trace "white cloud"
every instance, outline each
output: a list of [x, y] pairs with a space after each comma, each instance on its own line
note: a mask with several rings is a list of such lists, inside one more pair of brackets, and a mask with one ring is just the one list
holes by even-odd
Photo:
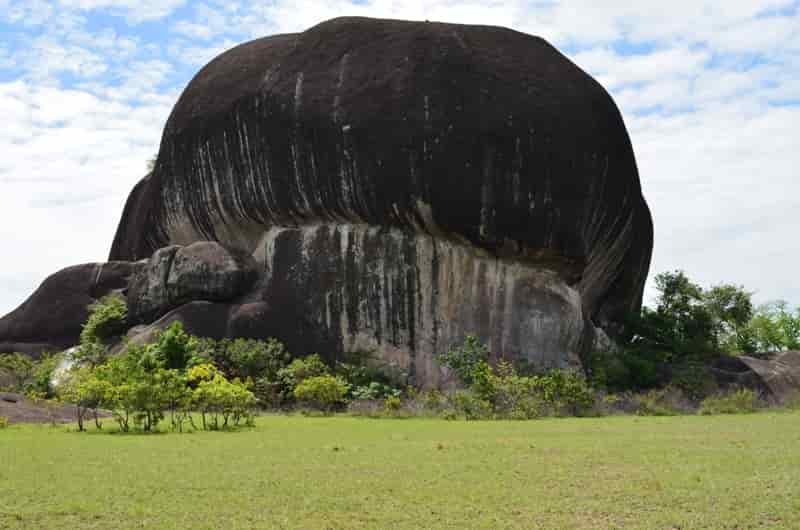
[[0, 83], [0, 113], [16, 124], [17, 128], [0, 130], [0, 142], [4, 155], [0, 163], [0, 240], [14, 258], [5, 260], [0, 283], [15, 281], [18, 288], [0, 295], [0, 314], [11, 309], [34, 289], [45, 276], [65, 266], [90, 261], [104, 261], [125, 199], [130, 189], [145, 172], [146, 161], [156, 150], [163, 124], [170, 107], [164, 103], [135, 107], [99, 98], [87, 92], [41, 86], [25, 82]]
[[60, 5], [67, 8], [74, 8], [86, 11], [106, 9], [115, 14], [121, 14], [126, 17], [132, 22], [136, 23], [140, 22], [158, 20], [171, 14], [177, 9], [185, 4], [186, 0], [59, 0]]

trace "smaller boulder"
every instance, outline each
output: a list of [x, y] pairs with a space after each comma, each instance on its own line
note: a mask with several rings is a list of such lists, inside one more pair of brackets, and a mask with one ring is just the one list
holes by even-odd
[[21, 352], [37, 358], [44, 351], [57, 352], [72, 346], [78, 343], [81, 330], [88, 317], [88, 306], [103, 296], [113, 292], [124, 292], [128, 285], [129, 278], [135, 275], [141, 264], [128, 262], [109, 262], [105, 263], [91, 263], [69, 267], [49, 276], [29, 298], [15, 310], [0, 319], [0, 352]]
[[202, 241], [185, 247], [173, 246], [165, 247], [156, 251], [141, 271], [132, 280], [128, 294], [129, 320], [131, 324], [150, 324], [173, 309], [192, 301], [224, 302], [232, 300], [248, 292], [258, 277], [257, 266], [252, 256], [225, 247], [219, 243]]

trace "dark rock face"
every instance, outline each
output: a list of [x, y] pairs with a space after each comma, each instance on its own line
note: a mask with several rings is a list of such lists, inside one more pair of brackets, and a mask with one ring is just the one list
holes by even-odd
[[186, 247], [172, 246], [159, 249], [132, 279], [128, 293], [129, 321], [133, 324], [149, 323], [173, 309], [193, 300], [220, 301], [230, 300], [245, 293], [252, 285], [258, 275], [255, 261], [251, 256], [236, 250], [232, 251], [215, 242], [198, 242]]
[[103, 264], [94, 263], [69, 267], [50, 276], [42, 284], [21, 306], [0, 320], [0, 352], [20, 352], [37, 356], [44, 351], [56, 352], [77, 344], [82, 326], [88, 316], [87, 306], [112, 291], [123, 291], [127, 288], [129, 279], [138, 267], [137, 263], [111, 262]]
[[138, 260], [167, 245], [214, 239], [255, 253], [266, 228], [332, 222], [384, 226], [456, 239], [496, 257], [511, 257], [556, 270], [581, 293], [586, 314], [603, 327], [614, 326], [627, 312], [638, 309], [652, 249], [652, 220], [641, 194], [636, 166], [628, 135], [616, 106], [601, 86], [542, 39], [502, 28], [348, 18], [326, 22], [300, 34], [269, 37], [238, 46], [210, 62], [187, 87], [168, 120], [155, 170], [132, 194], [112, 249], [111, 259]]
[[128, 295], [132, 323], [156, 328], [177, 317], [196, 333], [212, 336], [278, 337], [297, 355], [316, 351], [329, 356], [351, 349], [374, 349], [384, 358], [404, 365], [419, 384], [437, 385], [441, 374], [432, 356], [475, 332], [499, 355], [525, 358], [544, 367], [574, 366], [599, 338], [619, 332], [625, 314], [639, 309], [652, 248], [652, 222], [641, 192], [633, 151], [619, 111], [600, 85], [543, 40], [503, 28], [341, 17], [296, 34], [263, 38], [231, 49], [202, 69], [182, 94], [167, 123], [154, 171], [133, 188], [111, 249], [111, 260], [148, 260], [132, 282]]
[[652, 222], [640, 188], [634, 156], [620, 113], [604, 89], [545, 41], [503, 28], [348, 18], [331, 20], [300, 34], [275, 36], [240, 45], [215, 59], [198, 74], [183, 93], [167, 123], [155, 169], [132, 192], [111, 251], [112, 259], [141, 260], [163, 247], [211, 239], [253, 255], [263, 270], [262, 279], [246, 301], [268, 304], [270, 317], [246, 322], [249, 332], [262, 336], [274, 328], [296, 353], [370, 347], [403, 363], [423, 381], [435, 382], [438, 370], [431, 355], [461, 340], [466, 333], [478, 333], [497, 352], [552, 367], [574, 364], [604, 330], [614, 336], [627, 313], [639, 309], [652, 248]]

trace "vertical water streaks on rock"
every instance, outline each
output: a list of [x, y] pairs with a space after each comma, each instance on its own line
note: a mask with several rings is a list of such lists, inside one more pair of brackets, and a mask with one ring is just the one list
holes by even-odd
[[332, 357], [341, 351], [375, 350], [382, 359], [396, 362], [421, 384], [436, 385], [439, 375], [432, 361], [435, 354], [463, 340], [465, 334], [476, 333], [491, 346], [492, 350], [509, 358], [524, 358], [543, 367], [562, 367], [579, 355], [584, 324], [579, 294], [552, 272], [531, 269], [517, 262], [476, 257], [468, 247], [455, 243], [438, 241], [431, 236], [364, 225], [328, 224], [269, 232], [275, 236], [267, 244], [265, 269], [270, 271], [270, 281], [263, 291], [263, 298], [279, 309], [277, 317], [290, 328], [284, 337], [292, 351], [299, 353], [319, 352]]

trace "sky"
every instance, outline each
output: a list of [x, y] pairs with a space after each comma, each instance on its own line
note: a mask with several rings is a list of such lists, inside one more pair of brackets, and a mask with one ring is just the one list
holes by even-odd
[[[108, 0], [0, 0], [0, 249], [0, 316], [20, 304], [46, 276], [68, 265], [105, 260], [127, 195], [156, 153], [164, 122], [181, 91], [203, 64], [233, 45], [269, 34], [300, 31], [331, 17], [349, 15], [500, 25], [544, 37], [605, 86], [619, 105], [632, 139], [644, 194], [654, 216], [655, 242], [651, 275], [680, 268], [703, 287], [729, 282], [753, 291], [756, 302], [782, 299], [800, 305], [800, 13], [800, 0], [653, 0], [485, 1], [455, 0], [272, 0], [268, 1]], [[651, 278], [646, 298], [654, 296]]]

